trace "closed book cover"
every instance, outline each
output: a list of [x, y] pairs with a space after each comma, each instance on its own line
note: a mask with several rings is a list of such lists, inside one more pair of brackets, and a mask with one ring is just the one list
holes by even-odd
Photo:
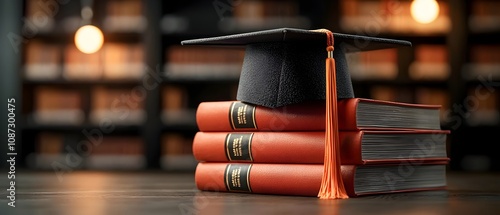
[[[195, 182], [198, 189], [205, 191], [232, 192], [283, 195], [317, 196], [323, 175], [323, 165], [317, 164], [268, 164], [214, 163], [198, 163], [195, 175]], [[341, 165], [341, 172], [345, 188], [349, 196], [353, 197], [366, 195], [443, 189], [446, 187], [446, 161], [431, 163], [424, 163], [416, 165], [406, 164], [384, 165]]]
[[[297, 132], [199, 132], [195, 135], [192, 148], [193, 154], [198, 161], [220, 162], [280, 163], [322, 164], [324, 160], [325, 132], [305, 132], [299, 131]], [[382, 163], [398, 163], [404, 160], [418, 162], [424, 159], [431, 160], [448, 160], [446, 149], [446, 139], [449, 131], [443, 130], [436, 131], [432, 130], [418, 130], [413, 131], [340, 131], [340, 138], [341, 160], [342, 164], [356, 165]]]
[[[202, 102], [198, 107], [196, 115], [198, 127], [200, 131], [320, 131], [325, 129], [325, 103], [320, 101], [295, 104], [274, 108], [269, 108], [236, 101], [221, 101], [217, 102]], [[423, 129], [440, 130], [440, 120], [439, 116], [440, 110], [440, 105], [426, 105], [357, 98], [351, 99], [343, 99], [338, 101], [338, 121], [340, 130], [359, 130], [366, 129], [379, 130], [396, 129], [400, 130]]]

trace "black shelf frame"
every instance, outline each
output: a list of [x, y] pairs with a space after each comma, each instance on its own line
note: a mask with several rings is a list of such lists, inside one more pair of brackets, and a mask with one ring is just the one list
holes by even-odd
[[[23, 42], [21, 41], [17, 44], [12, 42], [10, 39], [20, 36], [24, 38], [21, 29], [23, 22], [19, 18], [22, 14], [23, 3], [20, 1], [14, 1], [10, 2], [4, 1], [0, 1], [0, 12], [3, 16], [0, 20], [0, 35], [3, 35], [3, 39], [0, 40], [0, 45], [2, 48], [0, 55], [0, 65], [2, 65], [0, 73], [0, 82], [1, 88], [0, 93], [0, 97], [3, 103], [2, 113], [0, 119], [5, 127], [0, 133], [0, 137], [4, 143], [0, 149], [0, 160], [5, 161], [9, 159], [6, 153], [13, 152], [17, 152], [16, 160], [20, 160], [22, 153], [26, 150], [22, 143], [24, 140], [21, 122], [23, 121], [22, 110], [23, 105], [21, 95], [21, 78], [19, 74], [19, 66], [21, 63], [21, 56], [23, 52], [22, 46]], [[8, 100], [14, 98], [15, 102], [10, 104], [16, 105], [13, 112], [15, 115], [15, 128], [9, 127], [15, 130], [15, 151], [9, 151], [7, 143], [9, 136], [7, 130], [7, 123], [9, 119], [7, 108]], [[1, 162], [0, 168], [7, 170], [8, 162]], [[16, 167], [23, 167], [23, 162], [16, 162]]]
[[[146, 121], [142, 128], [142, 135], [146, 145], [145, 149], [145, 153], [147, 165], [147, 168], [155, 169], [160, 168], [161, 148], [161, 121], [159, 114], [161, 111], [161, 84], [158, 84], [157, 86], [147, 92], [145, 104], [147, 111]], [[163, 65], [161, 62], [162, 57], [161, 40], [159, 29], [161, 14], [161, 10], [162, 2], [154, 0], [143, 0], [144, 9], [143, 13], [148, 21], [147, 27], [145, 31], [143, 40], [146, 52], [145, 55], [145, 62], [147, 67], [152, 68], [161, 67]], [[161, 76], [161, 73], [156, 75]], [[161, 71], [153, 71], [155, 72], [160, 72]]]

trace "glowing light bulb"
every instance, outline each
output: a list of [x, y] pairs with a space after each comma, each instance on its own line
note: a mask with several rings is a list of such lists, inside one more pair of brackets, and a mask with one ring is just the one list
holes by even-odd
[[102, 47], [104, 40], [103, 35], [100, 29], [94, 26], [90, 25], [85, 25], [78, 29], [75, 35], [75, 44], [78, 49], [82, 52], [87, 54], [91, 54], [96, 52]]
[[435, 20], [437, 17], [439, 13], [439, 6], [436, 0], [414, 0], [411, 4], [411, 14], [412, 16], [417, 22], [425, 24], [429, 23]]

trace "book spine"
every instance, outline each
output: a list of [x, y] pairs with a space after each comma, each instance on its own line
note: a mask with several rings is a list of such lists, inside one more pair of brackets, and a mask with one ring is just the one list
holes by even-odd
[[[323, 164], [325, 134], [322, 132], [316, 132], [256, 132], [252, 133], [248, 132], [199, 132], [195, 135], [192, 148], [194, 157], [199, 161], [218, 162], [241, 162], [264, 163], [286, 163]], [[362, 131], [354, 131], [350, 132], [344, 131], [340, 133], [342, 164], [363, 164], [361, 156], [361, 145]]]
[[[247, 164], [235, 163], [231, 164], [223, 163], [199, 163], [195, 173], [195, 182], [198, 189], [206, 191], [233, 192], [286, 195], [309, 196], [317, 196], [320, 187], [323, 171], [323, 165], [280, 164]], [[342, 166], [342, 173], [346, 188], [350, 196], [354, 196], [353, 183], [348, 181], [352, 181], [354, 172], [355, 166]]]
[[[325, 129], [325, 106], [323, 102], [314, 102], [310, 104], [302, 104], [292, 105], [276, 108], [269, 108], [237, 102], [226, 101], [224, 102], [202, 102], [198, 107], [196, 115], [198, 127], [200, 131], [321, 131]], [[339, 128], [342, 130], [356, 130], [355, 121], [355, 111], [355, 105], [343, 107], [344, 102], [339, 102], [339, 118]]]

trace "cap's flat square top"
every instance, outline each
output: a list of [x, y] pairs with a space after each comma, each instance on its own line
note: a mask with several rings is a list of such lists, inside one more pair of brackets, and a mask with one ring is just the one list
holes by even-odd
[[[281, 29], [276, 29], [252, 32], [222, 36], [197, 39], [181, 41], [181, 45], [228, 45], [239, 46], [257, 43], [282, 42], [293, 43], [300, 43], [317, 42], [326, 41], [325, 33], [315, 31], [289, 28], [279, 28]], [[409, 41], [373, 37], [338, 33], [334, 33], [334, 44], [345, 43], [346, 52], [363, 51], [367, 51], [380, 49], [393, 48], [404, 46], [412, 46]]]

